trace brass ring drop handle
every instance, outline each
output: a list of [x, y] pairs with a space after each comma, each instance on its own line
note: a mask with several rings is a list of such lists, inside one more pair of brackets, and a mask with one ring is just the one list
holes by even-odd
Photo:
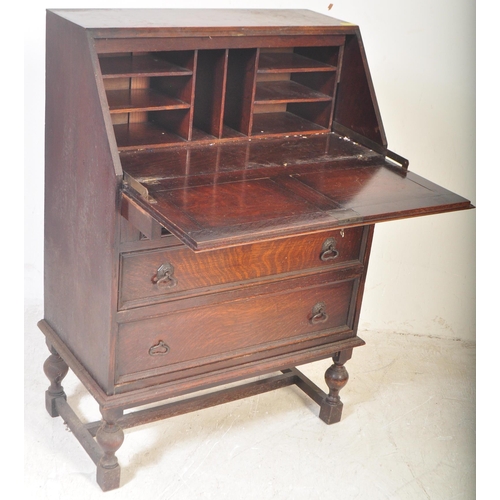
[[339, 252], [336, 248], [336, 242], [335, 238], [329, 238], [324, 241], [321, 251], [320, 256], [321, 261], [326, 261], [333, 260], [339, 256]]
[[168, 353], [170, 349], [168, 345], [166, 344], [161, 340], [156, 344], [154, 345], [149, 348], [149, 355], [152, 356], [163, 355]]
[[153, 284], [155, 284], [169, 288], [175, 287], [177, 284], [177, 280], [174, 276], [174, 266], [169, 263], [165, 263], [160, 266], [155, 274], [152, 279]]
[[326, 322], [328, 319], [328, 315], [326, 312], [326, 304], [322, 302], [315, 304], [313, 308], [312, 307], [311, 315], [309, 320], [310, 324], [314, 325], [317, 324]]

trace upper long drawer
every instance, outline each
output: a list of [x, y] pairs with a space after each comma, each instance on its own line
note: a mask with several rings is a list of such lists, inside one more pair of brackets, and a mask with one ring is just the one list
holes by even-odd
[[140, 186], [138, 190], [126, 185], [124, 196], [132, 198], [144, 213], [169, 230], [194, 250], [207, 250], [336, 228], [471, 208], [469, 201], [387, 160], [384, 156], [334, 133], [306, 138], [300, 137], [198, 147], [171, 148], [163, 150], [122, 155], [123, 168]]
[[123, 253], [121, 257], [120, 292], [119, 308], [123, 309], [175, 299], [181, 296], [201, 294], [211, 291], [240, 286], [244, 283], [251, 284], [257, 281], [281, 277], [285, 274], [295, 275], [299, 273], [324, 270], [362, 260], [364, 248], [363, 239], [363, 228], [354, 228], [343, 231], [329, 231], [307, 236], [296, 237], [213, 251], [196, 253], [185, 247], [179, 245], [167, 248], [136, 252]]

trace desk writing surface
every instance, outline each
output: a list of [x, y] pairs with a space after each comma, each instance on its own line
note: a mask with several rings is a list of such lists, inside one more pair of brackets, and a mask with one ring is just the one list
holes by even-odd
[[469, 201], [444, 189], [437, 185], [387, 161], [384, 156], [335, 134], [323, 134], [310, 137], [303, 136], [264, 140], [166, 148], [159, 150], [121, 154], [123, 169], [148, 190], [148, 199], [142, 197], [132, 189], [127, 188], [127, 194], [137, 199], [150, 215], [194, 250], [208, 250], [273, 238], [309, 233], [333, 227], [342, 227], [469, 208]]

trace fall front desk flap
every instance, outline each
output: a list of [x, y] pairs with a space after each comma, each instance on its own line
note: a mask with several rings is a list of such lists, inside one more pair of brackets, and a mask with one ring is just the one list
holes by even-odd
[[135, 207], [175, 235], [193, 250], [209, 250], [281, 237], [310, 233], [331, 228], [352, 226], [410, 217], [473, 208], [469, 201], [407, 170], [405, 161], [394, 155], [382, 154], [355, 142], [341, 133], [263, 139], [245, 142], [200, 144], [137, 152], [122, 152], [120, 156], [125, 176], [123, 194], [129, 210]]

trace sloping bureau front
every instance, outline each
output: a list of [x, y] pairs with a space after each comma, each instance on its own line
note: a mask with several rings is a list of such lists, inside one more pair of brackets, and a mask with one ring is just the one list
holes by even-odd
[[[363, 345], [357, 330], [374, 227], [377, 222], [472, 208], [469, 201], [408, 171], [408, 161], [388, 149], [358, 27], [308, 11], [189, 10], [82, 10], [47, 11], [46, 199], [45, 204], [45, 313], [39, 324], [51, 352], [44, 369], [51, 383], [46, 395], [47, 410], [51, 416], [61, 415], [97, 465], [97, 480], [103, 491], [119, 487], [120, 470], [115, 453], [122, 443], [124, 428], [295, 384], [320, 405], [319, 417], [329, 425], [340, 420], [342, 409], [339, 393], [349, 378], [344, 365], [355, 347]], [[102, 422], [83, 424], [72, 411], [60, 383], [70, 367], [101, 406]], [[333, 363], [326, 373], [327, 394], [294, 367], [331, 356]], [[264, 378], [124, 414], [124, 410], [258, 376]]]

